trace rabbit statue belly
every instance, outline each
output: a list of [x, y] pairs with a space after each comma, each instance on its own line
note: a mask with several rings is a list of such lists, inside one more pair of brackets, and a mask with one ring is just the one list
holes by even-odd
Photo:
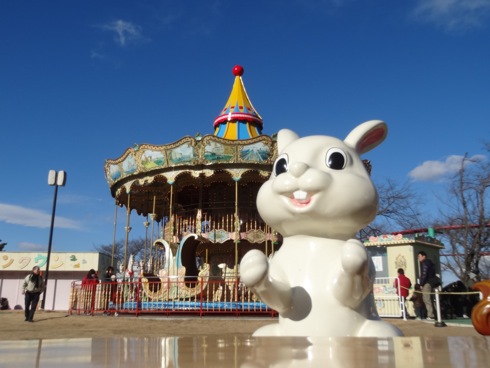
[[279, 312], [279, 323], [265, 326], [254, 332], [255, 336], [371, 336], [375, 337], [402, 336], [401, 331], [392, 325], [380, 320], [376, 310], [372, 289], [375, 272], [373, 263], [361, 242], [355, 238], [356, 233], [371, 222], [377, 214], [378, 194], [359, 156], [380, 144], [386, 136], [387, 128], [384, 122], [375, 120], [363, 123], [353, 130], [344, 141], [329, 136], [313, 136], [300, 138], [291, 130], [282, 130], [277, 134], [278, 154], [270, 179], [261, 186], [257, 198], [257, 208], [264, 221], [283, 236], [283, 244], [270, 260], [260, 251], [252, 250], [243, 257], [240, 266], [241, 279], [264, 303]]

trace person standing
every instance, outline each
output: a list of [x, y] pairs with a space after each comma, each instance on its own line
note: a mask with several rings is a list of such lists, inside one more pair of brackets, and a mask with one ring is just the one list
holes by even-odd
[[417, 320], [425, 319], [426, 317], [426, 309], [423, 300], [422, 288], [421, 288], [420, 284], [415, 284], [414, 287], [414, 291], [410, 299], [409, 300], [414, 303], [413, 304]]
[[31, 273], [26, 276], [23, 283], [23, 293], [25, 296], [25, 321], [33, 322], [33, 318], [40, 298], [40, 294], [45, 291], [45, 282], [40, 274], [40, 270], [39, 266], [34, 266]]
[[412, 287], [411, 282], [409, 278], [404, 275], [404, 269], [402, 268], [397, 269], [398, 277], [394, 280], [394, 284], [393, 285], [396, 289], [396, 291], [400, 299], [400, 303], [403, 307], [406, 313], [406, 298], [407, 298], [409, 294], [409, 289]]
[[104, 275], [103, 280], [105, 291], [105, 296], [106, 300], [105, 305], [105, 314], [110, 315], [109, 309], [110, 305], [109, 303], [112, 302], [112, 308], [115, 308], [116, 297], [117, 291], [117, 284], [116, 277], [114, 272], [114, 268], [112, 266], [108, 266]]
[[421, 267], [420, 284], [422, 288], [423, 300], [427, 310], [427, 320], [435, 320], [434, 308], [432, 300], [432, 293], [435, 287], [437, 287], [440, 285], [440, 281], [436, 274], [436, 272], [434, 264], [431, 260], [427, 258], [427, 254], [423, 251], [418, 252], [418, 259], [420, 263]]
[[94, 310], [95, 306], [96, 295], [97, 287], [99, 281], [97, 273], [94, 269], [90, 269], [87, 274], [82, 281], [82, 288], [84, 304], [84, 314], [92, 314]]

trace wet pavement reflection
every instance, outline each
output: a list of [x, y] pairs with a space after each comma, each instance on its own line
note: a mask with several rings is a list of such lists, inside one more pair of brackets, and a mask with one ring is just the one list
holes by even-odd
[[125, 337], [2, 341], [0, 345], [0, 367], [165, 367], [240, 367], [244, 368], [267, 367], [454, 367], [487, 367], [490, 361], [490, 337], [408, 337], [382, 338], [357, 338], [345, 337], [339, 338], [269, 337], [252, 337], [248, 335], [226, 335], [221, 337], [215, 336], [144, 338]]

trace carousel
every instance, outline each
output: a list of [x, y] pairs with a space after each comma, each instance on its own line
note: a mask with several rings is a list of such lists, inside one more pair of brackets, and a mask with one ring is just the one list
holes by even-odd
[[[244, 69], [236, 65], [233, 69], [234, 83], [228, 101], [214, 122], [214, 134], [187, 136], [175, 142], [163, 145], [141, 144], [127, 149], [118, 159], [105, 160], [105, 175], [116, 206], [114, 223], [117, 224], [117, 208], [125, 208], [125, 248], [122, 266], [131, 275], [133, 264], [138, 261], [144, 294], [151, 300], [164, 300], [188, 297], [201, 291], [212, 277], [220, 277], [226, 280], [238, 280], [238, 266], [243, 255], [251, 249], [259, 249], [269, 256], [280, 247], [279, 235], [264, 223], [258, 214], [255, 201], [260, 186], [270, 175], [277, 150], [274, 139], [262, 133], [264, 121], [253, 106], [246, 92], [242, 77]], [[142, 223], [150, 237], [146, 242], [143, 256], [137, 261], [128, 251], [128, 241], [133, 223]], [[148, 281], [158, 279], [163, 283], [172, 278], [179, 280], [180, 288], [153, 288]]]

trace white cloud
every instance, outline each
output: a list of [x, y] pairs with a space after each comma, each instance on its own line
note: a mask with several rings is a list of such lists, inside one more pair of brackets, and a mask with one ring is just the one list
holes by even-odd
[[[443, 179], [452, 174], [454, 174], [460, 169], [462, 160], [464, 159], [464, 156], [454, 155], [447, 157], [445, 161], [426, 161], [419, 166], [409, 172], [409, 177], [416, 181], [438, 181]], [[485, 156], [481, 155], [475, 155], [467, 160], [466, 164], [470, 164], [472, 160], [473, 161], [480, 161], [485, 159]]]
[[[0, 203], [0, 221], [12, 224], [29, 227], [42, 228], [49, 228], [51, 223], [51, 215], [38, 210], [26, 208], [19, 206]], [[82, 226], [77, 222], [60, 216], [55, 216], [55, 226], [58, 228], [81, 230]]]
[[101, 28], [115, 33], [114, 38], [115, 42], [121, 46], [125, 46], [128, 42], [132, 42], [143, 39], [142, 34], [141, 27], [133, 24], [129, 22], [122, 20], [117, 20], [104, 25]]
[[462, 29], [472, 27], [481, 27], [485, 25], [490, 13], [490, 0], [418, 0], [418, 4], [412, 13], [412, 17], [420, 21], [435, 24], [450, 31], [458, 29]]
[[100, 198], [96, 198], [90, 197], [83, 195], [64, 193], [58, 197], [58, 203], [63, 204], [78, 205], [76, 206], [84, 205], [88, 203], [101, 202]]
[[46, 249], [46, 245], [37, 244], [28, 242], [20, 242], [18, 245], [19, 250], [22, 251], [45, 251]]

